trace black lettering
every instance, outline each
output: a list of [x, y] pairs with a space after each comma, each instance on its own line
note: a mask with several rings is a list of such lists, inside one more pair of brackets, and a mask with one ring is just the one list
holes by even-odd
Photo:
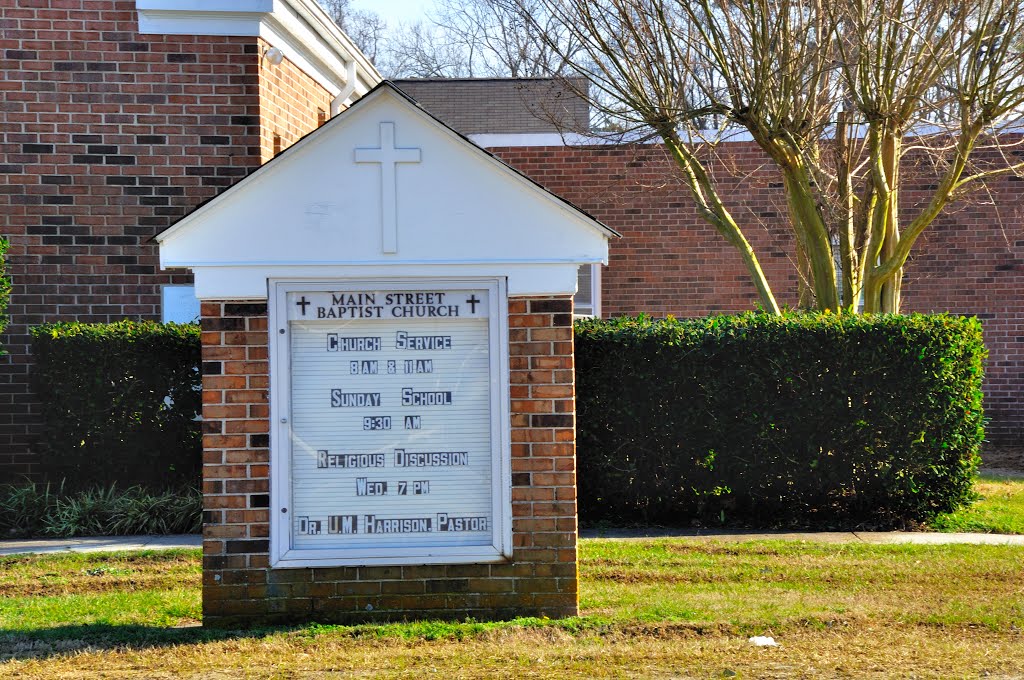
[[332, 300], [331, 304], [335, 306], [354, 307], [361, 307], [376, 304], [375, 293], [359, 293], [355, 294], [347, 293], [331, 293]]
[[370, 481], [364, 477], [356, 478], [356, 496], [380, 496], [387, 495], [388, 489], [388, 485], [386, 481]]
[[380, 518], [375, 515], [365, 515], [364, 519], [365, 531], [369, 534], [412, 533], [423, 533], [432, 532], [433, 518]]
[[445, 467], [468, 466], [468, 452], [408, 452], [403, 449], [394, 449], [394, 467]]
[[353, 534], [357, 533], [358, 527], [358, 519], [356, 515], [328, 515], [328, 534]]
[[331, 390], [331, 406], [337, 408], [366, 407], [381, 406], [381, 397], [379, 393], [345, 392], [337, 387]]
[[327, 351], [379, 351], [382, 346], [381, 337], [350, 337], [340, 336], [334, 332], [327, 334]]
[[409, 387], [404, 387], [401, 392], [402, 402], [402, 406], [450, 406], [453, 404], [452, 391], [440, 391], [418, 392]]
[[411, 336], [405, 331], [396, 331], [396, 349], [411, 350], [445, 350], [452, 349], [452, 336]]
[[487, 516], [475, 516], [453, 517], [446, 513], [439, 513], [437, 516], [437, 531], [442, 532], [471, 532], [488, 531], [489, 522]]
[[332, 454], [325, 450], [317, 450], [317, 468], [322, 469], [340, 468], [347, 469], [370, 468], [384, 468], [386, 463], [384, 453], [345, 453]]

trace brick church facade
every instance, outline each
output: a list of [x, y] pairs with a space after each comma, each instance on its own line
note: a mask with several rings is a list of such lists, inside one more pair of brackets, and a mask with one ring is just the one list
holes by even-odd
[[[374, 87], [381, 76], [311, 0], [239, 0], [235, 2], [182, 3], [171, 0], [26, 0], [0, 6], [0, 125], [0, 234], [10, 239], [9, 269], [14, 283], [0, 384], [0, 468], [7, 479], [32, 472], [32, 442], [39, 426], [30, 386], [29, 327], [50, 321], [182, 318], [174, 300], [188, 297], [189, 274], [159, 269], [154, 235], [270, 159]], [[659, 146], [574, 145], [525, 116], [485, 114], [472, 102], [498, 101], [508, 113], [520, 103], [549, 86], [495, 81], [448, 84], [448, 101], [460, 101], [468, 113], [434, 112], [514, 167], [623, 234], [612, 246], [609, 266], [583, 278], [588, 305], [603, 316], [631, 313], [685, 316], [751, 309], [757, 300], [738, 257], [697, 214]], [[1007, 177], [995, 184], [987, 197], [949, 210], [925, 236], [907, 269], [904, 310], [975, 314], [983, 318], [990, 353], [985, 393], [992, 440], [1020, 441], [1024, 435], [1024, 295], [1024, 219], [1019, 178]], [[730, 209], [757, 224], [780, 224], [786, 217], [778, 181], [752, 144], [737, 141], [728, 148], [718, 174], [733, 185]], [[785, 230], [753, 227], [750, 234], [769, 278], [783, 302], [795, 303], [795, 282]], [[406, 89], [432, 111], [428, 90], [410, 82]]]

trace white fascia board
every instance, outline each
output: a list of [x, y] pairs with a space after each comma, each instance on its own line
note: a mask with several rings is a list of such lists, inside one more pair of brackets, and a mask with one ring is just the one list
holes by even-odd
[[[321, 43], [333, 48], [333, 52], [341, 55], [343, 62], [356, 62], [358, 76], [356, 84], [356, 91], [361, 96], [381, 82], [383, 78], [372, 63], [355, 44], [337, 25], [315, 0], [274, 0], [278, 3], [284, 2], [315, 33]], [[362, 89], [358, 81], [363, 81]]]
[[274, 0], [136, 0], [136, 6], [139, 11], [147, 10], [170, 10], [194, 13], [199, 12], [224, 12], [228, 13], [243, 12], [268, 12], [272, 10]]
[[195, 296], [201, 300], [242, 300], [265, 301], [268, 294], [267, 283], [268, 279], [281, 280], [372, 279], [473, 278], [507, 277], [509, 296], [531, 296], [574, 295], [576, 291], [578, 262], [551, 264], [507, 265], [502, 264], [424, 265], [393, 264], [387, 265], [316, 266], [292, 265], [225, 267], [193, 267], [195, 286]]
[[287, 58], [313, 78], [334, 97], [345, 88], [349, 77], [348, 63], [354, 61], [357, 66], [357, 94], [359, 82], [376, 84], [382, 78], [371, 63], [313, 0], [136, 0], [140, 34], [247, 36], [260, 37], [284, 51]]
[[[258, 36], [260, 31], [260, 24], [265, 13], [258, 11], [209, 11], [205, 10], [194, 12], [158, 9], [146, 10], [139, 8], [139, 34], [180, 35], [249, 36]], [[143, 0], [136, 0], [141, 4]], [[156, 4], [151, 0], [150, 4]]]

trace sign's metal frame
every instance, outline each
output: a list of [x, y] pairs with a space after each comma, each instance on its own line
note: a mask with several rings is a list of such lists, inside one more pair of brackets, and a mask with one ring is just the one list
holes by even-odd
[[[398, 279], [269, 279], [268, 316], [270, 390], [270, 566], [274, 568], [435, 564], [494, 563], [512, 560], [511, 463], [507, 285], [505, 278], [436, 278]], [[291, 485], [291, 403], [290, 330], [287, 311], [287, 294], [293, 292], [463, 290], [488, 290], [490, 311], [488, 323], [491, 431], [492, 499], [491, 545], [422, 547], [338, 548], [297, 549], [292, 547]]]

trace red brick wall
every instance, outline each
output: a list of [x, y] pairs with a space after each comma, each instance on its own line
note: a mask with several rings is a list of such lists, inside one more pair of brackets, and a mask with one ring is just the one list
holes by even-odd
[[[757, 295], [735, 250], [696, 214], [692, 199], [660, 147], [652, 146], [640, 149], [627, 147], [545, 148], [504, 148], [491, 150], [512, 165], [622, 233], [624, 237], [610, 243], [610, 265], [603, 270], [603, 315], [608, 316], [644, 312], [657, 316], [672, 314], [681, 317], [754, 309]], [[922, 238], [907, 267], [904, 289], [904, 311], [945, 311], [982, 317], [990, 353], [985, 386], [990, 439], [1017, 443], [1024, 438], [1024, 282], [1024, 208], [1019, 197], [1024, 181], [1011, 177], [996, 182], [989, 194], [947, 211]], [[714, 170], [730, 210], [745, 227], [780, 304], [796, 304], [796, 279], [793, 273], [791, 239], [786, 228], [786, 212], [778, 178], [752, 143], [734, 143]], [[926, 195], [910, 193], [907, 203]]]
[[[320, 111], [326, 117], [330, 117], [330, 107], [333, 97], [320, 85], [287, 59], [275, 66], [262, 57], [259, 62], [259, 96], [261, 109], [260, 122], [261, 144], [261, 161], [268, 162], [275, 154], [275, 146], [279, 152], [285, 149], [309, 132], [317, 128]], [[270, 45], [259, 38], [259, 49], [261, 56]]]
[[150, 239], [196, 205], [239, 180], [264, 160], [274, 130], [280, 131], [286, 146], [317, 126], [317, 107], [330, 107], [326, 93], [288, 61], [273, 68], [260, 59], [266, 44], [257, 38], [139, 35], [134, 0], [27, 1], [0, 5], [0, 233], [12, 241], [9, 261], [14, 287], [10, 310], [11, 324], [0, 342], [11, 352], [0, 369], [0, 471], [13, 476], [32, 472], [31, 447], [38, 421], [29, 386], [29, 327], [56, 320], [107, 321], [125, 318], [160, 318], [160, 284], [192, 282], [189, 273], [159, 271], [157, 246]]
[[571, 325], [571, 298], [510, 299], [509, 304], [511, 400], [513, 559], [507, 564], [269, 569], [269, 425], [266, 303], [212, 302], [202, 304], [204, 380], [204, 623], [217, 626], [307, 620], [349, 622], [429, 616], [439, 618], [506, 618], [521, 615], [567, 616], [577, 614], [576, 513], [573, 344]]

